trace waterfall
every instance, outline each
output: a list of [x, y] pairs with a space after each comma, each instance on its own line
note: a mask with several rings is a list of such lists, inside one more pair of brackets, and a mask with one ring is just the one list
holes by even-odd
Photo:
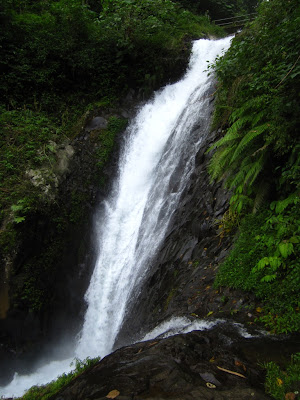
[[[122, 324], [128, 304], [133, 299], [146, 276], [153, 257], [161, 245], [181, 195], [193, 170], [195, 156], [200, 147], [204, 136], [209, 130], [209, 99], [208, 92], [213, 82], [207, 73], [207, 62], [212, 63], [221, 52], [229, 47], [231, 38], [214, 41], [202, 39], [194, 42], [189, 68], [181, 81], [167, 86], [155, 94], [154, 98], [141, 109], [128, 128], [119, 163], [119, 172], [110, 196], [104, 203], [105, 210], [97, 224], [99, 228], [95, 235], [98, 246], [98, 257], [85, 298], [87, 306], [83, 327], [73, 355], [82, 358], [108, 355], [112, 351], [116, 337]], [[10, 385], [0, 390], [0, 394], [8, 395], [17, 394], [34, 384], [41, 384], [49, 381], [56, 376], [53, 371], [65, 368], [68, 360], [64, 360], [60, 367], [51, 363], [41, 371], [28, 377], [16, 376]], [[196, 134], [196, 129], [201, 124], [203, 135]]]
[[[153, 100], [143, 107], [129, 128], [128, 137], [119, 162], [119, 174], [111, 197], [105, 204], [105, 216], [97, 238], [99, 245], [99, 255], [86, 296], [88, 307], [77, 351], [79, 356], [100, 354], [101, 356], [111, 352], [125, 314], [128, 302], [146, 274], [148, 265], [163, 239], [173, 213], [183, 190], [193, 169], [195, 156], [203, 138], [209, 127], [208, 105], [210, 100], [206, 93], [212, 83], [206, 73], [207, 61], [212, 62], [223, 48], [228, 46], [230, 39], [227, 38], [219, 41], [201, 40], [194, 42], [189, 68], [183, 79], [176, 84], [167, 86], [155, 96]], [[200, 120], [203, 132], [202, 136], [192, 134]], [[180, 169], [180, 179], [177, 178]]]

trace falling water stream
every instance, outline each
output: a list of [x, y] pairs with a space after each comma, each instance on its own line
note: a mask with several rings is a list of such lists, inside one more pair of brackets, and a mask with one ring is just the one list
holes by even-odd
[[[0, 388], [0, 394], [5, 396], [20, 395], [31, 386], [48, 382], [60, 374], [71, 369], [70, 364], [73, 357], [83, 358], [108, 355], [113, 349], [114, 343], [123, 321], [128, 304], [133, 298], [147, 273], [147, 268], [163, 241], [171, 219], [183, 191], [193, 170], [195, 156], [201, 145], [204, 136], [209, 130], [209, 99], [208, 92], [213, 82], [207, 73], [207, 62], [213, 62], [218, 55], [229, 47], [231, 38], [214, 41], [202, 39], [194, 42], [192, 54], [188, 70], [182, 80], [161, 90], [140, 110], [128, 129], [119, 164], [119, 172], [111, 194], [104, 204], [105, 213], [101, 213], [101, 221], [96, 225], [100, 227], [96, 235], [98, 246], [98, 257], [85, 298], [88, 305], [83, 325], [77, 344], [70, 359], [61, 361], [53, 361], [40, 368], [37, 372], [27, 376], [20, 376], [16, 374], [12, 382], [4, 388]], [[206, 329], [211, 327], [205, 324], [191, 329]], [[201, 124], [203, 135], [196, 129]], [[180, 327], [185, 324], [180, 320]]]

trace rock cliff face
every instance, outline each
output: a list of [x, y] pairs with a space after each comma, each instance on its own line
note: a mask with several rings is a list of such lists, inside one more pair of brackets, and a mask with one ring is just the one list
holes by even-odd
[[[201, 318], [207, 317], [211, 318], [220, 317], [253, 324], [255, 313], [249, 312], [249, 308], [255, 310], [255, 301], [253, 296], [233, 290], [217, 289], [212, 286], [219, 265], [228, 253], [232, 245], [233, 232], [227, 237], [220, 226], [221, 221], [229, 206], [229, 193], [222, 187], [222, 183], [211, 182], [207, 170], [208, 163], [211, 156], [205, 152], [218, 136], [218, 132], [213, 131], [205, 138], [195, 160], [195, 170], [192, 175], [175, 213], [166, 238], [163, 245], [149, 269], [149, 275], [143, 286], [136, 295], [132, 302], [117, 341], [117, 347], [140, 337], [159, 323], [173, 316], [189, 316]], [[201, 127], [196, 134], [201, 135]]]

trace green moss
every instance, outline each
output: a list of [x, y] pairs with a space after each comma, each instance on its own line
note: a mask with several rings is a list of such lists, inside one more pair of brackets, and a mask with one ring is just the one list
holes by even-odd
[[128, 122], [128, 120], [124, 118], [116, 117], [113, 116], [109, 118], [107, 128], [100, 131], [98, 138], [99, 148], [96, 152], [97, 164], [98, 169], [101, 171], [104, 165], [106, 164], [113, 149], [115, 141], [115, 137], [120, 133], [125, 130]]
[[174, 288], [172, 289], [171, 290], [166, 300], [164, 308], [165, 312], [167, 310], [171, 301], [175, 295], [177, 291], [178, 290]]

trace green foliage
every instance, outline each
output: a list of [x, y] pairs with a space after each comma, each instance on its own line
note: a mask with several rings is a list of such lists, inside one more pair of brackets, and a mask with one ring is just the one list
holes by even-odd
[[221, 219], [217, 219], [215, 222], [215, 225], [219, 232], [220, 239], [229, 234], [232, 234], [233, 231], [235, 231], [237, 226], [239, 226], [240, 222], [240, 216], [237, 212], [232, 210], [232, 208], [229, 208], [223, 215]]
[[291, 362], [283, 369], [279, 367], [276, 363], [270, 362], [264, 365], [266, 372], [265, 391], [270, 394], [274, 399], [278, 400], [282, 400], [286, 398], [285, 395], [288, 393], [293, 393], [298, 394], [299, 389], [300, 373], [300, 353], [297, 353], [291, 356]]
[[[210, 148], [213, 154], [209, 169], [213, 179], [224, 179], [226, 185], [231, 191], [230, 212], [239, 214], [239, 220], [243, 219], [239, 236], [232, 251], [221, 267], [216, 279], [216, 285], [224, 285], [254, 292], [264, 303], [263, 312], [260, 319], [270, 330], [283, 333], [298, 330], [300, 326], [299, 299], [300, 268], [299, 263], [299, 225], [300, 221], [299, 206], [299, 172], [300, 168], [299, 143], [300, 110], [298, 99], [300, 84], [299, 42], [296, 38], [299, 32], [300, 6], [298, 1], [273, 0], [261, 3], [258, 16], [243, 32], [235, 37], [231, 47], [226, 54], [217, 61], [215, 67], [220, 84], [218, 90], [214, 127], [220, 126], [224, 135]], [[246, 215], [251, 212], [258, 215]]]
[[26, 215], [29, 211], [34, 209], [36, 202], [37, 192], [25, 175], [26, 171], [30, 168], [37, 168], [46, 163], [51, 167], [52, 151], [49, 141], [59, 134], [61, 130], [54, 121], [41, 112], [36, 112], [29, 110], [14, 110], [10, 111], [3, 111], [0, 115], [0, 204], [0, 222], [4, 220], [8, 215], [12, 214], [14, 222], [19, 223], [25, 220]]
[[146, 87], [150, 85], [148, 75], [151, 79], [151, 87], [157, 87], [168, 78], [172, 68], [181, 70], [183, 63], [181, 52], [186, 49], [185, 37], [200, 37], [209, 32], [219, 34], [221, 30], [211, 25], [206, 17], [199, 17], [181, 9], [169, 0], [139, 0], [111, 2], [102, 2], [100, 14], [94, 11], [97, 7], [88, 5], [80, 0], [66, 0], [35, 2], [24, 2], [4, 0], [0, 10], [0, 47], [1, 51], [0, 66], [2, 72], [0, 80], [1, 101], [11, 108], [25, 105], [34, 104], [37, 108], [53, 112], [63, 108], [68, 104], [87, 103], [97, 97], [120, 95], [126, 91], [128, 87]]
[[97, 165], [100, 171], [101, 171], [103, 167], [108, 160], [113, 148], [115, 141], [115, 137], [120, 133], [126, 129], [127, 123], [127, 119], [119, 118], [114, 116], [109, 118], [107, 128], [100, 131], [98, 138], [99, 143], [100, 141], [100, 146], [96, 153], [97, 161]]
[[75, 378], [83, 372], [89, 369], [100, 361], [100, 357], [94, 358], [92, 359], [88, 357], [84, 360], [75, 359], [70, 366], [74, 365], [74, 369], [67, 374], [65, 373], [60, 376], [55, 380], [45, 385], [39, 386], [34, 386], [27, 391], [19, 400], [46, 400], [55, 394], [69, 383]]
[[[187, 51], [186, 39], [190, 37], [202, 37], [206, 31], [220, 35], [221, 31], [211, 25], [206, 17], [198, 17], [180, 8], [170, 0], [155, 0], [129, 1], [123, 0], [118, 2], [112, 1], [103, 2], [103, 10], [99, 22], [105, 42], [110, 43], [110, 47], [114, 45], [116, 52], [115, 57], [116, 69], [118, 73], [115, 82], [120, 82], [124, 86], [129, 85], [142, 87], [147, 94], [162, 84], [167, 71], [173, 69], [174, 73], [180, 67], [181, 61], [180, 51]], [[134, 64], [134, 68], [128, 67]]]
[[274, 214], [270, 209], [255, 215], [248, 215], [242, 222], [239, 236], [232, 251], [220, 268], [215, 281], [215, 286], [228, 286], [254, 292], [256, 296], [264, 301], [264, 311], [260, 319], [269, 329], [279, 333], [299, 330], [300, 326], [299, 301], [300, 269], [299, 257], [300, 253], [300, 223], [299, 198], [294, 204], [286, 208], [280, 213]]
[[17, 201], [17, 204], [13, 204], [11, 207], [11, 211], [13, 212], [13, 220], [15, 223], [19, 223], [24, 221], [26, 217], [26, 215], [31, 209], [30, 203], [30, 199], [26, 198], [24, 198], [22, 199]]
[[206, 13], [213, 19], [219, 19], [224, 18], [231, 17], [235, 15], [240, 15], [255, 12], [258, 2], [257, 0], [200, 0], [175, 0], [179, 3], [185, 8], [197, 13], [203, 14]]
[[[225, 178], [227, 186], [233, 191], [236, 197], [232, 204], [237, 211], [248, 211], [253, 207], [255, 212], [262, 203], [270, 197], [271, 192], [283, 185], [289, 186], [289, 192], [294, 191], [299, 172], [299, 157], [296, 156], [295, 149], [299, 149], [298, 138], [300, 108], [297, 100], [300, 88], [300, 66], [299, 59], [300, 45], [297, 39], [300, 16], [299, 2], [292, 0], [288, 4], [282, 0], [275, 0], [268, 2], [263, 2], [260, 7], [258, 18], [233, 40], [232, 45], [227, 54], [216, 62], [215, 68], [221, 84], [219, 91], [214, 125], [222, 124], [225, 134], [211, 149], [216, 149], [209, 169], [214, 179]], [[289, 193], [282, 190], [279, 194], [286, 197]], [[250, 201], [245, 201], [247, 196]]]

